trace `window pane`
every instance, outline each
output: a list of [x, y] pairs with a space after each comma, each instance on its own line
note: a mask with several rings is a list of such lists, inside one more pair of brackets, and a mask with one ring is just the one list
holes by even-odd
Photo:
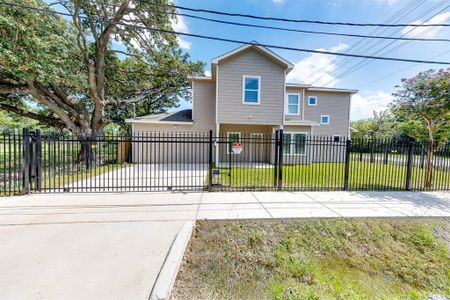
[[258, 92], [256, 91], [245, 91], [245, 102], [254, 103], [258, 103]]
[[286, 154], [290, 154], [291, 142], [291, 134], [283, 134], [283, 153]]
[[334, 142], [340, 142], [341, 138], [341, 136], [335, 135], [333, 138]]
[[288, 104], [293, 104], [298, 105], [298, 95], [289, 95], [288, 98]]
[[316, 98], [314, 97], [309, 97], [308, 100], [310, 105], [316, 105]]
[[306, 144], [306, 134], [295, 134], [294, 137], [295, 141], [294, 146], [294, 153], [297, 154], [305, 154]]
[[245, 89], [247, 89], [258, 90], [259, 86], [258, 78], [245, 78]]
[[329, 123], [329, 117], [327, 116], [322, 116], [321, 118], [321, 122], [322, 124], [326, 124]]
[[289, 104], [288, 107], [288, 113], [293, 114], [298, 114], [298, 105], [293, 105]]

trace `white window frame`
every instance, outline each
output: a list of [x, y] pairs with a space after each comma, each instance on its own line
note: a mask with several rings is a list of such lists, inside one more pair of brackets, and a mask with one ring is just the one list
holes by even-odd
[[[317, 96], [313, 96], [309, 95], [307, 100], [308, 106], [317, 106], [318, 102], [318, 98]], [[315, 100], [315, 104], [310, 104], [310, 98], [314, 98]]]
[[[298, 93], [287, 93], [286, 96], [286, 115], [300, 115], [300, 94]], [[292, 95], [297, 96], [298, 101], [297, 104], [297, 113], [290, 113], [289, 110], [289, 96], [291, 96]]]
[[[320, 124], [323, 125], [329, 125], [330, 123], [330, 115], [321, 115], [320, 118]], [[323, 117], [327, 117], [328, 118], [328, 122], [327, 123], [323, 123], [322, 121]]]
[[[247, 75], [243, 75], [242, 86], [242, 104], [247, 105], [260, 105], [261, 101], [261, 76]], [[256, 79], [254, 78], [258, 79], [258, 88], [257, 92], [258, 97], [257, 102], [246, 102], [245, 99], [245, 94], [246, 90], [245, 86], [245, 82], [247, 78]], [[250, 89], [249, 91], [256, 91], [251, 89]]]
[[[289, 153], [283, 153], [283, 156], [306, 156], [307, 150], [307, 145], [305, 141], [305, 153], [295, 153], [295, 143], [293, 142], [293, 138], [295, 134], [304, 134], [305, 136], [305, 140], [307, 140], [309, 134], [308, 132], [304, 132], [284, 131], [283, 134], [287, 134], [291, 135], [291, 138], [290, 149]], [[284, 139], [284, 137], [282, 138]], [[282, 141], [284, 142], [284, 140]]]
[[[334, 144], [335, 143], [338, 143], [342, 142], [342, 135], [336, 134], [332, 136]], [[335, 140], [334, 141], [335, 137], [339, 137], [339, 141], [337, 142]]]
[[241, 132], [227, 132], [227, 145], [226, 143], [227, 154], [233, 154], [231, 155], [237, 154], [233, 152], [231, 148], [230, 150], [229, 144], [230, 146], [230, 140], [229, 138], [230, 134], [237, 134], [239, 135], [239, 139], [238, 142], [241, 143], [242, 136]]

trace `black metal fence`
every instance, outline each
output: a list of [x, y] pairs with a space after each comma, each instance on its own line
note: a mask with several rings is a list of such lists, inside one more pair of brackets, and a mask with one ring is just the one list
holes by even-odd
[[26, 194], [32, 192], [106, 192], [129, 191], [192, 190], [225, 191], [270, 190], [279, 191], [324, 190], [450, 190], [450, 148], [449, 144], [432, 147], [427, 143], [393, 140], [352, 140], [336, 137], [314, 137], [303, 133], [278, 131], [274, 133], [223, 133], [217, 136], [212, 133], [176, 132], [147, 132], [130, 135], [103, 135], [84, 140], [71, 135], [59, 135], [25, 130], [21, 132], [0, 132], [0, 195]]

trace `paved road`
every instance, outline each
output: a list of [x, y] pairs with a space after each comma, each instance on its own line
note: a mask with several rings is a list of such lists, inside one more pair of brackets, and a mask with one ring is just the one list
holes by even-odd
[[234, 193], [159, 193], [155, 193], [67, 194], [39, 194], [17, 197], [2, 198], [0, 204], [0, 299], [148, 299], [153, 286], [174, 240], [182, 226], [197, 219], [246, 219], [337, 217], [394, 217], [423, 216], [450, 217], [450, 193], [428, 192], [424, 193], [402, 192], [256, 192]]

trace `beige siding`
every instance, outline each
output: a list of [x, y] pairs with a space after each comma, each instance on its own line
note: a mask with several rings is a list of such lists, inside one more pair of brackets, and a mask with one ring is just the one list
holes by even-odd
[[[249, 49], [219, 64], [218, 78], [218, 123], [258, 124], [277, 125], [282, 124], [284, 96], [284, 78], [285, 70], [280, 66], [253, 49]], [[261, 81], [260, 85], [261, 91], [260, 95], [261, 97], [259, 105], [246, 105], [242, 103], [243, 81], [243, 75], [252, 75], [261, 77]]]
[[193, 110], [194, 130], [202, 132], [211, 130], [215, 130], [215, 91], [215, 81], [197, 80], [193, 82]]
[[[330, 124], [313, 127], [313, 135], [327, 136], [338, 135], [347, 136], [349, 128], [349, 118], [350, 98], [350, 94], [346, 93], [320, 92], [306, 91], [305, 96], [305, 106], [304, 119], [315, 122], [320, 123], [321, 115], [330, 115]], [[317, 96], [317, 106], [308, 106], [307, 103], [308, 96]]]

